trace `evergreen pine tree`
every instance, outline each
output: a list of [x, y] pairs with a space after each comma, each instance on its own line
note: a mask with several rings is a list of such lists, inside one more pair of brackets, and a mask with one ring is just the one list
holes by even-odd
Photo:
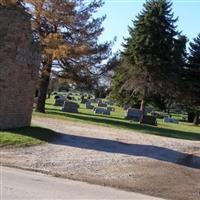
[[188, 88], [190, 92], [189, 99], [190, 99], [189, 104], [190, 109], [192, 109], [195, 113], [193, 122], [196, 126], [197, 125], [199, 124], [200, 108], [200, 33], [194, 40], [194, 41], [190, 43], [190, 49], [189, 47], [190, 53], [190, 55], [188, 59], [189, 61], [189, 68], [187, 68], [187, 76]]
[[[163, 96], [170, 96], [175, 94], [177, 89], [176, 86], [176, 81], [179, 80], [178, 75], [181, 69], [180, 62], [183, 55], [186, 41], [181, 40], [182, 38], [180, 34], [176, 29], [175, 23], [177, 22], [177, 18], [174, 18], [172, 11], [172, 3], [166, 0], [148, 0], [144, 5], [143, 9], [133, 22], [133, 28], [129, 27], [130, 38], [126, 39], [125, 49], [122, 55], [122, 62], [130, 64], [128, 65], [125, 64], [126, 73], [124, 73], [125, 77], [121, 77], [123, 87], [131, 91], [137, 95], [141, 102], [140, 108], [144, 113], [145, 105], [152, 95], [159, 94]], [[120, 65], [123, 69], [124, 64]], [[127, 70], [127, 66], [130, 68]]]

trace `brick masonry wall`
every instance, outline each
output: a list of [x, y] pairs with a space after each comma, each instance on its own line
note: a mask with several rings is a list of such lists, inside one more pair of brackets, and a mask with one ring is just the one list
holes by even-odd
[[33, 104], [33, 100], [36, 82], [37, 73], [37, 69], [40, 63], [40, 58], [39, 54], [38, 49], [32, 40], [31, 31], [30, 17], [23, 10], [12, 7], [2, 7], [1, 5], [0, 10], [0, 129], [12, 129], [12, 128], [29, 126], [31, 122], [32, 110]]

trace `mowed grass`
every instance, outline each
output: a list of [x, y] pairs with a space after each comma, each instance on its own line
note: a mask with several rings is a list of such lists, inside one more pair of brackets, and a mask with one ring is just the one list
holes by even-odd
[[62, 112], [60, 107], [54, 106], [54, 101], [53, 97], [47, 100], [46, 107], [46, 113], [44, 114], [34, 112], [33, 114], [36, 116], [48, 117], [67, 120], [76, 121], [83, 123], [95, 124], [98, 125], [105, 126], [109, 127], [126, 129], [151, 134], [163, 136], [183, 139], [194, 140], [200, 140], [200, 126], [195, 126], [190, 123], [184, 122], [180, 122], [179, 124], [165, 123], [162, 120], [158, 119], [158, 126], [156, 127], [151, 126], [147, 125], [143, 125], [136, 122], [124, 119], [124, 112], [122, 108], [115, 106], [115, 111], [110, 116], [104, 115], [100, 115], [94, 114], [93, 110], [86, 109], [84, 104], [80, 104], [79, 113], [72, 113]]
[[39, 145], [44, 143], [54, 141], [52, 140], [56, 137], [56, 133], [54, 131], [47, 129], [39, 127], [33, 126], [30, 127], [18, 128], [10, 130], [2, 131], [0, 131], [0, 147], [5, 147], [9, 146], [16, 147], [22, 147], [35, 145]]

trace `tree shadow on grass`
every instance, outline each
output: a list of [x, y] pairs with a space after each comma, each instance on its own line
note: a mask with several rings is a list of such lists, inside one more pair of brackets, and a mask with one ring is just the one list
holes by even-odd
[[165, 128], [161, 128], [147, 125], [145, 125], [134, 122], [127, 121], [122, 119], [118, 120], [110, 118], [106, 118], [100, 117], [96, 115], [92, 116], [89, 114], [87, 115], [79, 113], [78, 114], [74, 114], [63, 112], [57, 112], [51, 109], [47, 109], [47, 114], [62, 116], [78, 120], [87, 121], [95, 123], [107, 125], [112, 126], [118, 128], [123, 128], [141, 132], [150, 134], [168, 137], [183, 139], [194, 140], [200, 140], [200, 134], [193, 132], [189, 132], [178, 130], [169, 129]]
[[40, 127], [32, 126], [30, 127], [24, 127], [20, 128], [12, 129], [5, 130], [5, 132], [7, 132], [19, 135], [31, 137], [42, 141], [45, 142], [53, 142], [56, 138], [57, 136], [58, 138], [59, 134], [52, 130]]
[[54, 104], [46, 102], [45, 105], [54, 106]]
[[[111, 119], [124, 120], [125, 122], [125, 119], [123, 118], [113, 116], [109, 115], [108, 117], [108, 115], [98, 114], [87, 113], [79, 112], [78, 115], [83, 115], [91, 117], [95, 117], [104, 118], [105, 120], [105, 118], [109, 119], [107, 118]], [[64, 113], [61, 109], [51, 108], [46, 108], [46, 113], [49, 114], [51, 113], [49, 112], [57, 112], [63, 114], [69, 114], [65, 112]], [[78, 114], [74, 113], [72, 114], [76, 115]]]

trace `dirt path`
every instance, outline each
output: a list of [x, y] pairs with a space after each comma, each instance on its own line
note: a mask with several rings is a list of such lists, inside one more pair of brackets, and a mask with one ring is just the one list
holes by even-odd
[[37, 125], [52, 129], [63, 134], [52, 144], [16, 149], [1, 149], [1, 164], [34, 169], [55, 175], [98, 184], [111, 186], [168, 199], [193, 200], [200, 199], [200, 142], [190, 141], [156, 136], [118, 129], [104, 127], [93, 125], [82, 124], [75, 122], [45, 118], [34, 117], [32, 122]]

